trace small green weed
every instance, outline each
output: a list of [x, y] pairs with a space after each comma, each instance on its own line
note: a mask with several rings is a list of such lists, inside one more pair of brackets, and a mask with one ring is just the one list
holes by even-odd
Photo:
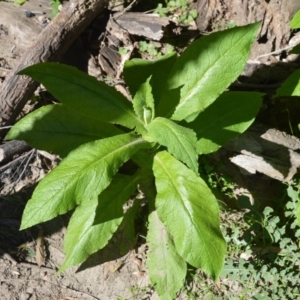
[[145, 41], [140, 41], [139, 44], [139, 51], [142, 52], [147, 52], [150, 56], [157, 57], [158, 57], [159, 51], [158, 52], [157, 47], [154, 43]]
[[222, 211], [222, 229], [227, 245], [227, 256], [223, 270], [219, 281], [216, 285], [211, 279], [206, 277], [200, 270], [190, 269], [185, 285], [181, 292], [188, 299], [210, 299], [239, 300], [243, 299], [272, 300], [291, 300], [300, 299], [300, 289], [298, 276], [300, 269], [300, 229], [295, 212], [299, 202], [300, 186], [297, 182], [286, 189], [289, 198], [285, 205], [279, 205], [276, 211], [270, 207], [266, 207], [262, 212], [255, 206], [250, 205], [246, 198], [242, 198], [238, 201], [243, 211]]
[[[298, 276], [300, 269], [300, 257], [299, 244], [300, 228], [297, 222], [296, 213], [295, 215], [299, 200], [299, 189], [295, 190], [295, 187], [289, 186], [287, 192], [290, 198], [283, 208], [284, 214], [280, 213], [280, 208], [276, 214], [274, 209], [267, 206], [261, 213], [258, 208], [246, 203], [245, 198], [240, 201], [241, 206], [247, 210], [243, 217], [235, 218], [235, 223], [223, 221], [225, 239], [228, 245], [228, 250], [229, 254], [226, 260], [221, 279], [223, 292], [227, 299], [242, 299], [238, 296], [229, 294], [231, 284], [237, 285], [239, 289], [246, 299], [297, 299], [300, 292]], [[225, 220], [231, 219], [227, 214]]]
[[51, 0], [50, 3], [50, 4], [52, 8], [51, 17], [52, 19], [57, 15], [59, 11], [59, 7], [63, 2], [65, 0]]
[[165, 7], [164, 5], [160, 3], [154, 11], [156, 13], [160, 15], [161, 16], [172, 16], [174, 21], [178, 23], [189, 23], [196, 19], [198, 14], [196, 9], [189, 9], [189, 5], [194, 1], [190, 0], [176, 0], [174, 1], [165, 1]]
[[125, 299], [128, 300], [143, 299], [147, 299], [153, 294], [154, 290], [153, 286], [149, 285], [147, 286], [141, 287], [137, 285], [130, 287], [130, 292], [132, 293], [132, 297]]
[[166, 44], [162, 46], [160, 43], [158, 46], [158, 44], [154, 42], [140, 41], [139, 44], [139, 51], [142, 53], [147, 53], [150, 57], [152, 59], [157, 59], [163, 57], [163, 55], [167, 55], [173, 53], [174, 51], [174, 46], [170, 45], [171, 44]]
[[230, 199], [234, 199], [234, 193], [235, 185], [232, 180], [228, 175], [222, 174], [222, 169], [224, 172], [225, 166], [221, 164], [219, 164], [217, 168], [212, 163], [208, 161], [207, 157], [205, 155], [199, 157], [199, 162], [200, 172], [206, 179], [206, 181], [210, 187], [214, 190], [218, 190], [222, 195], [224, 195]]
[[124, 55], [126, 55], [128, 53], [128, 49], [127, 49], [124, 47], [119, 47], [118, 50], [119, 54]]

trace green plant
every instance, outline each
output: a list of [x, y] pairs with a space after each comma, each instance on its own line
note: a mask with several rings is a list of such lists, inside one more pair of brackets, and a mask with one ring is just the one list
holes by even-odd
[[128, 49], [127, 49], [123, 47], [119, 47], [118, 50], [118, 52], [122, 55], [126, 55], [128, 53]]
[[[147, 261], [151, 282], [162, 299], [173, 299], [182, 285], [187, 272], [187, 263], [202, 270], [216, 281], [223, 267], [226, 245], [220, 229], [218, 204], [212, 193], [198, 173], [198, 155], [214, 152], [230, 139], [245, 131], [253, 121], [260, 107], [262, 93], [224, 92], [242, 71], [249, 55], [250, 48], [260, 24], [256, 23], [211, 34], [195, 41], [178, 57], [173, 53], [153, 62], [136, 59], [127, 62], [124, 71], [125, 80], [133, 96], [132, 103], [114, 89], [72, 67], [54, 63], [44, 63], [25, 68], [20, 74], [30, 76], [44, 85], [61, 103], [43, 107], [31, 113], [18, 122], [9, 132], [6, 139], [23, 139], [34, 147], [58, 153], [63, 159], [59, 166], [53, 170], [40, 182], [26, 206], [22, 219], [21, 230], [46, 221], [74, 209], [65, 238], [65, 260], [59, 271], [82, 262], [91, 254], [106, 246], [119, 226], [127, 242], [135, 243], [134, 219], [140, 205], [139, 197], [134, 196], [137, 188], [146, 196], [149, 212], [147, 242], [148, 246]], [[125, 173], [126, 168], [120, 168], [128, 160], [133, 166]]]
[[156, 45], [150, 42], [149, 43], [145, 41], [140, 41], [139, 44], [139, 50], [142, 52], [146, 52], [150, 55], [154, 57], [157, 57], [159, 53], [156, 46], [154, 46]]
[[162, 16], [172, 15], [178, 23], [189, 23], [194, 20], [195, 20], [198, 14], [197, 10], [193, 9], [189, 9], [189, 5], [194, 1], [190, 0], [177, 0], [173, 1], [165, 1], [167, 5], [163, 6], [160, 2], [154, 12]]
[[221, 172], [225, 170], [225, 166], [222, 163], [217, 165], [217, 166], [210, 161], [209, 160], [206, 155], [204, 155], [199, 157], [199, 171], [202, 177], [204, 178], [208, 185], [212, 190], [216, 190], [227, 197], [231, 199], [235, 198], [234, 197], [234, 194], [235, 184], [233, 183], [231, 177]]
[[170, 45], [171, 44], [166, 44], [158, 46], [153, 42], [141, 41], [139, 43], [139, 51], [142, 53], [147, 53], [150, 57], [155, 59], [162, 58], [164, 54], [170, 54], [174, 52], [174, 46]]
[[[277, 214], [274, 209], [267, 206], [262, 212], [256, 207], [247, 202], [245, 198], [241, 198], [239, 202], [241, 207], [247, 210], [244, 214], [244, 221], [241, 214], [231, 213], [236, 216], [230, 218], [230, 213], [227, 212], [224, 219], [223, 228], [224, 235], [229, 249], [229, 254], [226, 260], [224, 268], [221, 275], [221, 280], [224, 284], [222, 288], [224, 294], [223, 299], [240, 299], [241, 295], [245, 295], [243, 299], [298, 299], [300, 293], [298, 281], [298, 275], [300, 267], [300, 257], [299, 246], [300, 228], [297, 224], [295, 211], [299, 201], [299, 185], [295, 186], [288, 186], [287, 193], [290, 198], [284, 206], [279, 205]], [[239, 297], [230, 293], [227, 288], [234, 281], [238, 291]]]
[[65, 0], [51, 0], [50, 3], [51, 7], [52, 7], [51, 16], [52, 20], [59, 12], [59, 7], [63, 2]]

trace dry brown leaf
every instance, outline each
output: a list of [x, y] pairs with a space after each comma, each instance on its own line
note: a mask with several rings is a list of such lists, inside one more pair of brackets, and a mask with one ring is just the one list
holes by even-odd
[[39, 267], [41, 267], [45, 262], [45, 257], [44, 242], [44, 238], [43, 240], [44, 234], [43, 229], [40, 229], [39, 232], [36, 244], [36, 262]]

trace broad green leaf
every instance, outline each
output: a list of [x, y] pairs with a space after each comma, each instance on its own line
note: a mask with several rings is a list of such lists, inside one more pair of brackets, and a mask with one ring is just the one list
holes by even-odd
[[57, 105], [50, 105], [42, 107], [24, 117], [16, 124], [12, 127], [5, 139], [11, 139], [24, 140], [30, 145], [35, 148], [53, 152], [63, 157], [82, 144], [95, 140], [123, 133], [113, 125], [108, 123], [104, 123], [98, 120], [81, 115], [70, 109], [64, 105], [59, 104]]
[[26, 205], [22, 220], [21, 229], [25, 229], [34, 225], [51, 219], [70, 210], [82, 202], [95, 199], [109, 184], [112, 178], [122, 164], [128, 160], [132, 155], [140, 149], [147, 148], [149, 144], [145, 142], [142, 138], [134, 134], [128, 133], [84, 144], [73, 151], [62, 161], [60, 165], [48, 174], [39, 184], [35, 190], [32, 197]]
[[300, 69], [298, 69], [289, 76], [282, 84], [277, 90], [276, 93], [277, 96], [300, 96]]
[[290, 22], [290, 25], [292, 29], [296, 29], [300, 28], [300, 9], [294, 16]]
[[83, 201], [76, 209], [68, 225], [68, 229], [65, 238], [64, 250], [66, 255], [66, 258], [59, 270], [60, 272], [70, 267], [80, 263], [86, 260], [88, 256], [105, 247], [121, 223], [124, 217], [123, 206], [130, 196], [135, 192], [138, 182], [139, 176], [132, 176], [118, 175], [113, 180], [107, 189], [102, 192], [101, 194], [90, 201]]
[[133, 112], [131, 103], [121, 94], [112, 87], [98, 81], [93, 77], [86, 74], [73, 67], [56, 63], [41, 63], [29, 67], [18, 73], [22, 75], [27, 75], [31, 77], [35, 80], [43, 84], [48, 91], [61, 102], [81, 115], [111, 123], [119, 124], [132, 129], [135, 127], [140, 128], [144, 128], [141, 122]]
[[191, 123], [188, 123], [188, 127], [192, 128], [196, 132], [198, 137], [197, 148], [197, 154], [205, 154], [213, 152], [219, 149], [223, 145], [243, 132], [253, 123], [261, 105], [263, 93], [252, 92], [225, 92], [217, 100], [202, 112], [199, 115], [196, 120]]
[[203, 180], [192, 171], [165, 151], [161, 151], [155, 156], [154, 163], [154, 171], [157, 194], [155, 205], [159, 217], [173, 238], [176, 249], [180, 256], [193, 266], [201, 269], [215, 280], [217, 279], [223, 267], [226, 248], [226, 244], [220, 229], [219, 214], [219, 208], [216, 200], [214, 196]]
[[[256, 23], [241, 27], [237, 27], [205, 36], [193, 42], [182, 54], [177, 60], [167, 80], [164, 94], [157, 110], [157, 115], [168, 117], [172, 117], [173, 120], [181, 120], [185, 119], [191, 115], [199, 113], [209, 106], [242, 72], [249, 56], [252, 43], [255, 39], [260, 23]], [[174, 93], [169, 92], [176, 89], [180, 90], [180, 97], [174, 97]]]
[[134, 110], [137, 116], [146, 124], [150, 123], [153, 119], [155, 114], [155, 110], [154, 101], [152, 93], [152, 89], [150, 83], [151, 77], [149, 77], [140, 87], [136, 93], [133, 99], [133, 104]]
[[197, 137], [194, 131], [188, 128], [183, 127], [177, 124], [170, 120], [164, 118], [158, 117], [153, 120], [147, 127], [148, 131], [147, 135], [154, 141], [168, 148], [168, 151], [178, 159], [182, 161], [197, 174], [198, 172], [198, 156], [196, 150]]
[[151, 83], [153, 95], [156, 102], [160, 99], [161, 94], [164, 89], [165, 81], [171, 70], [173, 65], [177, 59], [176, 53], [172, 53], [166, 55], [159, 59], [154, 61], [145, 60], [141, 59], [134, 59], [126, 61], [123, 72], [126, 84], [127, 84], [132, 95], [135, 95], [141, 84], [143, 84], [151, 75], [150, 85]]
[[176, 298], [176, 294], [183, 285], [187, 271], [187, 267], [186, 263], [182, 257], [180, 257], [176, 250], [171, 237], [163, 224], [159, 218], [156, 211], [153, 211], [149, 216], [149, 221], [147, 238], [147, 242], [149, 249], [147, 255], [147, 267], [149, 271], [149, 275], [151, 282], [155, 287], [155, 289], [161, 300], [172, 300]]

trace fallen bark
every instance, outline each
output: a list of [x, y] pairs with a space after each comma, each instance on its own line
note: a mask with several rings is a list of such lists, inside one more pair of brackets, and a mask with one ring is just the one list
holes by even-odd
[[239, 167], [244, 174], [250, 174], [260, 173], [277, 180], [285, 182], [291, 182], [297, 171], [300, 166], [300, 154], [296, 151], [300, 151], [300, 140], [296, 137], [285, 133], [276, 129], [268, 128], [261, 124], [256, 124], [253, 125], [244, 133], [224, 146], [225, 149], [229, 151], [228, 156], [230, 161]]
[[156, 15], [153, 15], [142, 13], [129, 12], [131, 13], [125, 13], [117, 14], [112, 18], [110, 19], [108, 27], [110, 30], [117, 31], [124, 30], [128, 32], [129, 34], [134, 35], [145, 37], [149, 39], [156, 40], [158, 41], [162, 39], [164, 33], [164, 29], [169, 23], [169, 19], [165, 17], [160, 17]]
[[74, 41], [82, 32], [101, 12], [109, 0], [70, 0], [70, 2], [64, 6], [62, 10], [52, 22], [41, 32], [36, 41], [24, 54], [21, 58], [17, 66], [12, 70], [10, 74], [2, 84], [0, 94], [0, 127], [12, 125], [26, 103], [39, 84], [26, 76], [18, 76], [17, 73], [26, 67], [40, 62], [55, 61], [59, 61]]

